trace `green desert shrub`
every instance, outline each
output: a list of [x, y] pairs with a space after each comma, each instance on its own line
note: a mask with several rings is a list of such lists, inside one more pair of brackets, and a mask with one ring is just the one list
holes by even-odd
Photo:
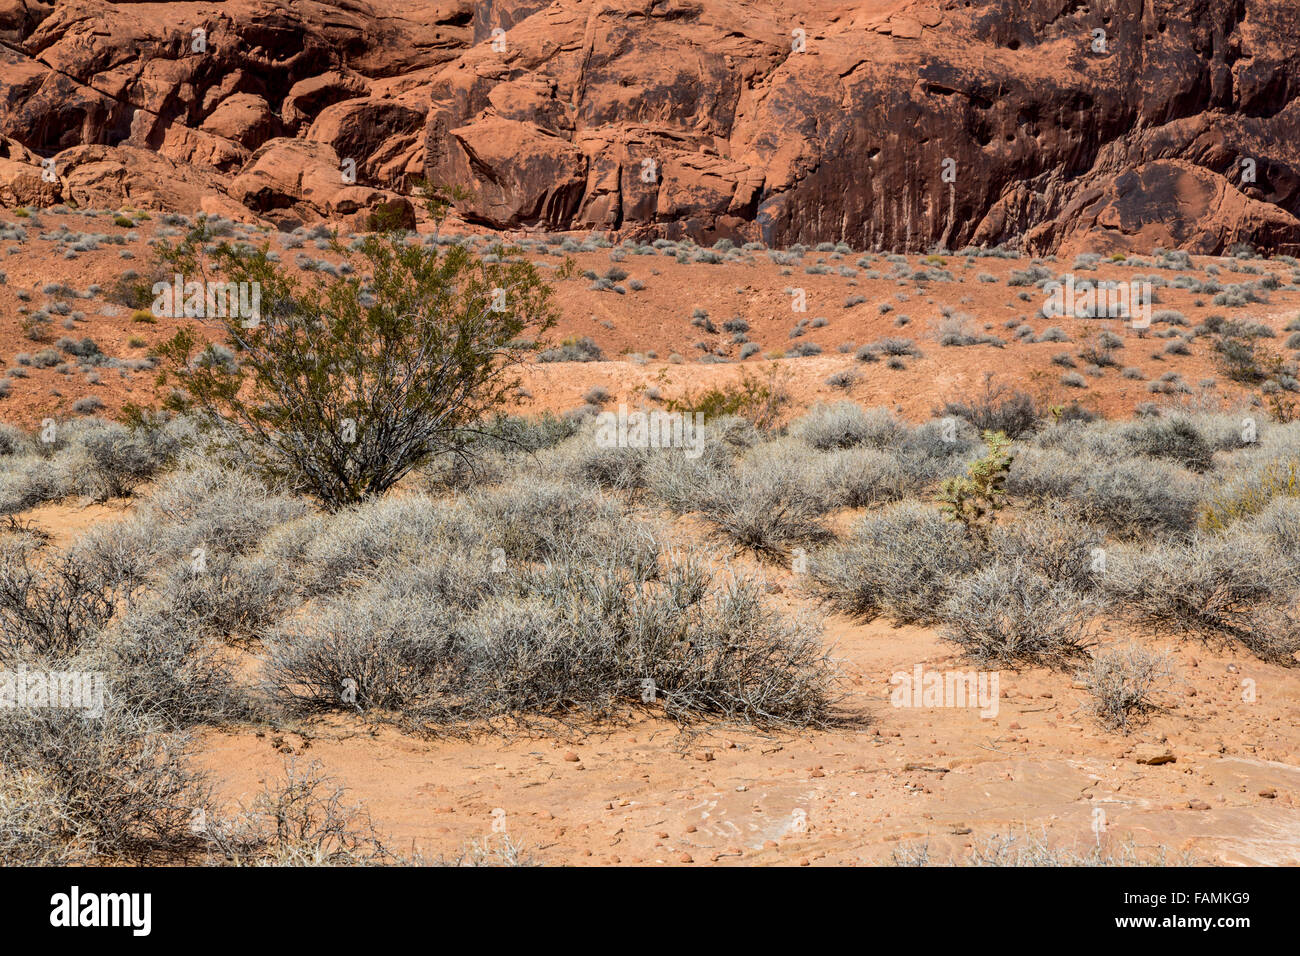
[[[202, 218], [177, 244], [160, 247], [160, 259], [182, 274], [219, 273], [227, 283], [247, 283], [260, 290], [259, 314], [208, 320], [220, 342], [188, 325], [157, 348], [165, 378], [181, 390], [180, 404], [197, 409], [256, 468], [318, 498], [329, 509], [384, 493], [412, 470], [438, 455], [464, 451], [466, 431], [488, 418], [515, 390], [511, 369], [537, 348], [533, 343], [555, 322], [550, 289], [530, 263], [520, 258], [480, 257], [466, 246], [430, 247], [392, 232], [368, 236], [348, 247], [332, 244], [351, 268], [323, 274], [313, 283], [300, 282], [262, 249], [214, 241], [211, 225]], [[218, 346], [225, 350], [220, 361], [212, 360]]]

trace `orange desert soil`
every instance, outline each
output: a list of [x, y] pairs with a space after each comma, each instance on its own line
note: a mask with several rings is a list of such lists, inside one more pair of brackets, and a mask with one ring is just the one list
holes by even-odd
[[[607, 362], [533, 364], [522, 369], [523, 392], [513, 409], [523, 413], [575, 408], [594, 384], [607, 388], [614, 402], [654, 406], [644, 390], [657, 386], [664, 401], [737, 380], [746, 372], [764, 379], [774, 366], [797, 408], [847, 397], [863, 405], [888, 405], [911, 419], [927, 419], [940, 404], [979, 389], [987, 373], [1053, 404], [1076, 401], [1108, 416], [1128, 417], [1139, 403], [1235, 406], [1246, 394], [1216, 372], [1209, 336], [1191, 342], [1189, 355], [1163, 354], [1168, 340], [1127, 328], [1121, 320], [1034, 318], [1045, 297], [1040, 289], [1007, 286], [1010, 271], [1030, 267], [1029, 259], [979, 258], [968, 269], [962, 256], [944, 256], [945, 266], [961, 282], [866, 279], [854, 252], [837, 262], [810, 250], [788, 276], [762, 252], [753, 253], [753, 264], [680, 264], [669, 256], [630, 256], [615, 264], [603, 250], [572, 254], [579, 268], [602, 274], [616, 264], [647, 287], [624, 295], [590, 289], [588, 279], [553, 280], [561, 319], [548, 341], [590, 336], [601, 347]], [[150, 272], [157, 221], [142, 221], [132, 230], [114, 226], [110, 218], [40, 212], [40, 228], [3, 210], [0, 220], [27, 227], [27, 243], [0, 242], [7, 281], [0, 288], [0, 367], [13, 366], [17, 353], [34, 353], [64, 336], [93, 338], [105, 355], [140, 359], [188, 320], [133, 323], [131, 309], [109, 304], [103, 297], [123, 271]], [[104, 415], [113, 416], [124, 403], [156, 403], [155, 372], [103, 370], [95, 384], [76, 371], [29, 367], [0, 402], [0, 420], [29, 426], [51, 415], [68, 416], [76, 399], [93, 394], [105, 402]], [[1277, 276], [1284, 287], [1268, 293], [1269, 302], [1234, 308], [1212, 305], [1212, 295], [1162, 288], [1153, 310], [1178, 309], [1193, 327], [1212, 314], [1258, 321], [1280, 333], [1265, 345], [1281, 353], [1285, 325], [1300, 316], [1300, 292], [1290, 285], [1293, 268], [1278, 260], [1254, 260], [1252, 266]], [[1071, 258], [1045, 264], [1057, 276], [1071, 271], [1079, 279], [1128, 281], [1137, 276], [1214, 278], [1205, 268], [1217, 264], [1221, 285], [1259, 280], [1263, 276], [1229, 271], [1234, 259], [1194, 256], [1195, 270], [1187, 273], [1102, 262], [1095, 272], [1074, 270]], [[1078, 352], [1106, 330], [1125, 342], [1113, 355], [1117, 363], [1080, 389], [1064, 386], [1052, 356], [1068, 350], [1084, 372]], [[882, 361], [866, 365], [837, 350], [846, 341], [860, 346], [887, 337], [911, 338], [923, 354], [898, 371]], [[62, 226], [76, 231], [138, 236], [121, 247], [109, 244], [67, 260], [35, 235]], [[944, 306], [971, 317], [970, 332], [1000, 337], [1006, 346], [940, 347], [936, 333]], [[20, 306], [33, 311], [62, 300], [85, 317], [66, 330], [57, 314], [47, 342], [32, 342], [23, 332]], [[735, 316], [744, 317], [760, 353], [742, 362], [722, 324]], [[1005, 325], [1012, 318], [1029, 323], [1036, 335], [1054, 325], [1066, 331], [1070, 342], [1022, 342]], [[338, 262], [338, 256], [307, 241], [301, 250], [286, 250], [280, 233], [265, 236], [292, 272], [297, 254]], [[1152, 394], [1148, 385], [1169, 371], [1178, 373], [1191, 392], [1176, 396]], [[98, 296], [73, 300], [41, 290], [59, 282], [83, 292], [93, 282], [103, 287]], [[856, 286], [840, 275], [809, 275], [803, 268], [820, 262], [857, 269]], [[724, 349], [733, 361], [723, 364], [698, 363], [699, 341]], [[825, 384], [831, 374], [852, 367], [862, 376], [847, 392]], [[822, 346], [820, 356], [767, 360], [802, 342]], [[719, 331], [712, 335], [690, 324], [694, 308], [703, 308]], [[792, 312], [789, 288], [806, 290], [807, 312]], [[800, 318], [811, 323], [805, 335], [792, 339], [789, 333]], [[871, 268], [887, 274], [893, 265], [874, 253]], [[1143, 379], [1123, 378], [1121, 367], [1141, 368]], [[909, 255], [910, 269], [926, 268], [923, 256]], [[529, 256], [555, 266], [563, 261], [553, 256]], [[120, 248], [135, 252], [134, 260], [118, 259]], [[20, 289], [31, 293], [30, 302], [17, 299]], [[851, 295], [866, 301], [845, 308]], [[978, 281], [981, 273], [996, 277], [996, 282]]]
[[[657, 719], [586, 737], [540, 735], [429, 741], [346, 718], [275, 732], [209, 731], [202, 740], [202, 761], [228, 800], [248, 803], [264, 784], [283, 777], [286, 760], [315, 761], [351, 791], [398, 848], [451, 858], [473, 840], [496, 839], [494, 811], [503, 810], [507, 833], [541, 863], [886, 863], [899, 844], [928, 843], [931, 860], [961, 857], [986, 838], [1021, 830], [1081, 853], [1096, 845], [1095, 810], [1104, 810], [1103, 847], [1115, 849], [1129, 839], [1143, 853], [1166, 849], [1169, 861], [1300, 865], [1300, 770], [1293, 762], [1300, 736], [1300, 674], [1243, 655], [1171, 642], [1180, 679], [1174, 707], [1128, 738], [1100, 732], [1080, 710], [1087, 695], [1065, 675], [1038, 669], [1002, 674], [998, 715], [984, 720], [976, 710], [896, 708], [890, 705], [890, 675], [920, 662], [928, 670], [970, 670], [929, 630], [830, 619], [827, 635], [846, 677], [847, 704], [865, 720], [858, 728], [768, 736], [742, 728], [714, 727], [685, 731]], [[1141, 745], [1171, 750], [1177, 761], [1153, 766], [1134, 761]], [[1253, 704], [1241, 699], [1250, 685], [1256, 690]]]

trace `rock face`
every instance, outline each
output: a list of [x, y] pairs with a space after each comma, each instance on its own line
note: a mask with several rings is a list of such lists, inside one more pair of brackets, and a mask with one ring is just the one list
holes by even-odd
[[13, 206], [46, 206], [58, 202], [61, 195], [57, 180], [47, 173], [41, 158], [24, 148], [21, 144], [6, 138], [0, 138], [0, 205]]
[[[412, 188], [418, 176], [470, 192], [458, 209], [465, 218], [498, 227], [592, 228], [642, 236], [755, 239], [775, 245], [843, 240], [856, 248], [922, 249], [1011, 242], [1035, 254], [1090, 248], [1105, 252], [1163, 245], [1214, 254], [1242, 241], [1275, 251], [1300, 252], [1300, 20], [1293, 5], [1272, 0], [1116, 0], [1103, 10], [1055, 0], [795, 0], [402, 0], [359, 2], [114, 3], [74, 0], [54, 6], [29, 0], [0, 7], [0, 132], [40, 160], [75, 146], [145, 149], [196, 170], [257, 215], [279, 210], [282, 221], [358, 215]], [[356, 179], [309, 188], [324, 161], [355, 163]], [[57, 202], [65, 186], [37, 191], [23, 178], [22, 194]], [[383, 192], [362, 200], [325, 195], [353, 187]]]
[[356, 168], [341, 159], [330, 145], [310, 140], [278, 138], [268, 142], [253, 154], [243, 170], [229, 185], [229, 194], [236, 202], [285, 228], [325, 219], [345, 220], [345, 225], [356, 231], [368, 231], [385, 222], [393, 226], [415, 228], [414, 206], [405, 197], [377, 188], [357, 185]]

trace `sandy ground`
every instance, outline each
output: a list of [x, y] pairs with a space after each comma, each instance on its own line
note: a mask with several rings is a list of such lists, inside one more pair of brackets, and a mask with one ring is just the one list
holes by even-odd
[[[1079, 709], [1086, 696], [1066, 675], [1040, 670], [1002, 674], [998, 716], [987, 720], [971, 709], [894, 708], [889, 701], [889, 675], [900, 669], [965, 669], [931, 631], [831, 619], [829, 634], [842, 661], [851, 705], [865, 722], [851, 729], [773, 736], [728, 726], [685, 731], [659, 721], [577, 738], [545, 735], [429, 741], [348, 720], [278, 732], [214, 731], [204, 737], [202, 762], [222, 783], [222, 795], [248, 802], [264, 783], [283, 776], [285, 760], [317, 761], [362, 803], [399, 848], [452, 857], [472, 841], [499, 839], [500, 825], [539, 862], [574, 864], [887, 864], [898, 846], [928, 845], [931, 860], [961, 858], [984, 839], [1024, 828], [1060, 847], [1086, 853], [1095, 844], [1099, 808], [1102, 847], [1116, 849], [1130, 839], [1141, 853], [1167, 851], [1169, 860], [1235, 864], [1300, 864], [1300, 768], [1295, 765], [1300, 674], [1189, 643], [1174, 646], [1181, 686], [1169, 710], [1130, 738], [1100, 732]], [[1144, 743], [1173, 751], [1175, 762], [1150, 767], [1134, 760]], [[1241, 700], [1246, 679], [1257, 683], [1254, 703]]]
[[[996, 716], [983, 717], [978, 707], [895, 707], [890, 680], [896, 672], [972, 671], [933, 630], [829, 616], [825, 636], [841, 669], [843, 725], [820, 731], [768, 734], [737, 726], [679, 726], [649, 717], [608, 731], [544, 730], [434, 739], [405, 735], [390, 725], [344, 716], [309, 722], [207, 730], [198, 739], [198, 759], [230, 810], [249, 803], [265, 784], [283, 779], [287, 765], [317, 763], [361, 805], [398, 850], [431, 858], [454, 858], [474, 842], [499, 845], [504, 833], [537, 862], [552, 864], [881, 864], [926, 845], [932, 861], [960, 860], [991, 839], [1023, 830], [1073, 853], [1133, 847], [1143, 857], [1163, 852], [1170, 863], [1300, 865], [1300, 671], [1260, 662], [1240, 649], [1145, 635], [1141, 643], [1172, 653], [1176, 676], [1161, 713], [1129, 736], [1103, 731], [1083, 709], [1088, 696], [1068, 673], [1040, 668], [1000, 672]], [[113, 501], [106, 506], [48, 505], [23, 516], [62, 544], [93, 523], [120, 518], [127, 505]], [[770, 565], [764, 569], [775, 605], [787, 611], [816, 610], [797, 576]], [[1117, 625], [1105, 626], [1102, 645], [1123, 644], [1135, 636]], [[1165, 750], [1175, 759], [1156, 766], [1137, 760]]]

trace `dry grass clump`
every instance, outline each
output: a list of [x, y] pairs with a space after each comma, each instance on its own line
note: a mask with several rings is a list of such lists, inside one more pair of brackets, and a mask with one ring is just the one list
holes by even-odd
[[1065, 584], [1052, 581], [1020, 562], [1010, 564], [996, 563], [983, 568], [957, 582], [942, 609], [941, 635], [961, 647], [973, 661], [1012, 668], [1026, 663], [1060, 667], [1087, 655], [1094, 630], [1095, 605]]
[[831, 545], [813, 557], [810, 571], [814, 586], [833, 607], [869, 620], [882, 615], [898, 623], [933, 624], [939, 620], [940, 609], [961, 577], [977, 568], [980, 557], [978, 548], [957, 523], [948, 520], [935, 508], [908, 501], [892, 505], [863, 517], [845, 541]]
[[1300, 646], [1300, 620], [1296, 616], [1294, 574], [1284, 558], [1259, 536], [1241, 533], [1215, 536], [1198, 534], [1187, 540], [1158, 544], [1142, 549], [1134, 547], [1117, 554], [1113, 568], [1102, 578], [1103, 589], [1114, 615], [1162, 631], [1239, 642], [1261, 658], [1294, 667]]
[[459, 867], [499, 867], [534, 866], [538, 864], [523, 845], [506, 834], [499, 834], [495, 839], [490, 837], [472, 841], [453, 858], [439, 858], [435, 865]]
[[1079, 678], [1093, 698], [1086, 707], [1106, 730], [1127, 734], [1159, 708], [1157, 696], [1167, 689], [1173, 675], [1172, 659], [1168, 654], [1151, 652], [1134, 643], [1126, 647], [1094, 657], [1080, 673]]

